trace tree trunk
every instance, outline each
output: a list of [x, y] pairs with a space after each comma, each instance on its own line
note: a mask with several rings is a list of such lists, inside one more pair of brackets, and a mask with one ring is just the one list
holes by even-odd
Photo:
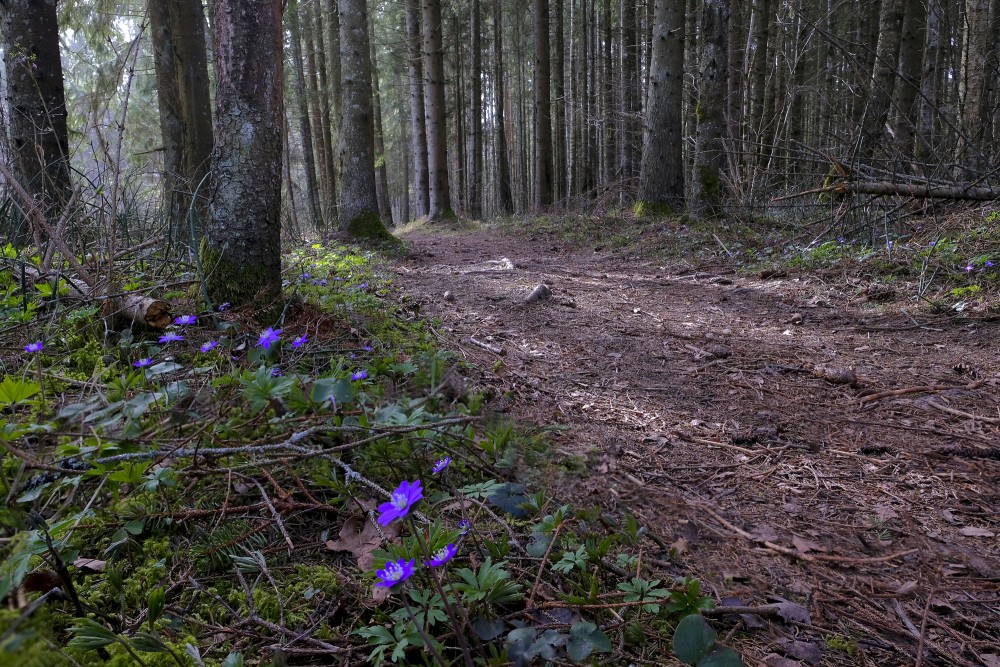
[[[304, 53], [306, 68], [305, 72], [311, 121], [313, 142], [319, 180], [319, 187], [323, 201], [332, 201], [333, 195], [334, 172], [330, 167], [333, 163], [332, 153], [333, 147], [329, 145], [327, 136], [322, 130], [321, 91], [318, 72], [318, 60], [315, 48], [315, 31], [311, 13], [308, 7], [309, 0], [303, 0], [301, 11]], [[322, 217], [318, 220], [322, 224]]]
[[369, 26], [369, 33], [373, 103], [375, 172], [376, 176], [376, 191], [379, 215], [386, 226], [393, 226], [393, 221], [389, 193], [382, 116], [379, 75], [374, 37], [373, 26]]
[[[179, 92], [169, 7], [162, 0], [149, 0], [148, 12], [158, 99], [160, 132], [163, 148], [163, 203], [172, 226], [180, 225], [184, 219], [184, 199], [179, 184], [182, 180], [183, 167], [182, 148], [183, 144], [184, 124]], [[180, 236], [186, 237], [181, 226]]]
[[502, 0], [494, 0], [493, 23], [493, 41], [495, 101], [496, 143], [497, 171], [497, 206], [501, 215], [510, 215], [513, 211], [513, 202], [511, 186], [511, 172], [508, 152], [507, 135], [505, 116], [505, 75], [503, 63], [502, 14]]
[[696, 217], [714, 217], [722, 214], [723, 194], [724, 138], [726, 134], [726, 96], [728, 84], [728, 36], [729, 0], [702, 0], [700, 10], [699, 51], [699, 97], [698, 102], [696, 148], [692, 189], [692, 211]]
[[325, 169], [330, 180], [328, 186], [330, 197], [323, 202], [328, 205], [323, 210], [322, 228], [326, 228], [326, 220], [334, 215], [330, 203], [336, 199], [336, 183], [337, 179], [335, 162], [333, 133], [331, 115], [330, 84], [328, 61], [326, 55], [328, 51], [325, 34], [320, 0], [311, 0], [311, 8], [310, 15], [315, 25], [315, 35], [318, 52], [316, 59], [319, 77], [319, 130], [324, 138], [324, 144], [330, 147], [325, 156], [327, 163]]
[[429, 211], [429, 192], [428, 147], [426, 129], [421, 30], [419, 0], [406, 0], [406, 25], [408, 56], [408, 68], [412, 139], [414, 195], [414, 205], [417, 218], [426, 216]]
[[553, 108], [552, 112], [553, 124], [553, 196], [555, 201], [563, 202], [567, 196], [566, 157], [566, 143], [567, 111], [565, 77], [564, 0], [554, 0], [552, 13], [554, 40], [551, 77]]
[[375, 177], [372, 80], [366, 0], [340, 0], [340, 31], [342, 78], [341, 84], [343, 108], [339, 148], [341, 179], [341, 196], [339, 210], [341, 228], [355, 236], [376, 238], [385, 235], [384, 226], [379, 217]]
[[550, 87], [549, 14], [548, 0], [534, 0], [534, 22], [535, 66], [533, 78], [533, 88], [535, 112], [535, 191], [534, 204], [537, 209], [544, 209], [553, 203], [552, 136]]
[[647, 97], [646, 124], [640, 170], [639, 201], [652, 205], [655, 212], [662, 209], [677, 211], [682, 208], [684, 197], [681, 126], [682, 116], [684, 25], [683, 18], [684, 0], [656, 0], [653, 24], [653, 38]]
[[[6, 0], [0, 3], [2, 16], [9, 130], [17, 176], [29, 194], [40, 204], [42, 214], [47, 217], [69, 202], [71, 188], [69, 164], [67, 119], [55, 0]], [[27, 229], [25, 233], [13, 235], [13, 240], [24, 243], [27, 239]]]
[[920, 82], [922, 60], [925, 36], [924, 26], [925, 20], [924, 0], [905, 0], [899, 61], [899, 81], [896, 87], [894, 106], [896, 110], [893, 130], [896, 148], [906, 155], [912, 154], [914, 144], [916, 121], [916, 100]]
[[472, 57], [471, 66], [471, 100], [469, 116], [468, 169], [468, 214], [471, 219], [479, 219], [482, 214], [483, 129], [482, 96], [482, 49], [481, 0], [472, 0], [471, 41]]
[[902, 0], [884, 0], [879, 16], [879, 34], [876, 51], [876, 58], [871, 77], [870, 93], [862, 127], [861, 148], [859, 152], [862, 158], [872, 158], [885, 136], [885, 128], [896, 79], [896, 65], [900, 47], [903, 12]]
[[955, 162], [968, 166], [975, 175], [985, 166], [986, 147], [981, 143], [988, 120], [987, 55], [991, 50], [996, 48], [996, 35], [991, 36], [989, 26], [989, 0], [965, 0], [966, 37], [963, 52], [961, 81], [964, 85], [964, 96], [962, 100], [961, 126], [962, 130]]
[[215, 121], [215, 145], [212, 155], [211, 199], [209, 221], [201, 252], [210, 297], [218, 303], [242, 304], [277, 297], [281, 288], [280, 212], [283, 115], [283, 59], [282, 0], [214, 0], [213, 31], [216, 82]]
[[637, 78], [639, 55], [639, 48], [636, 15], [636, 4], [629, 0], [622, 0], [621, 5], [622, 18], [621, 39], [621, 83], [620, 100], [621, 127], [619, 165], [620, 176], [629, 191], [632, 187], [636, 163], [636, 145], [638, 141], [639, 85]]
[[925, 29], [925, 40], [914, 150], [917, 160], [923, 163], [927, 163], [937, 146], [937, 125], [935, 121], [940, 93], [939, 72], [941, 53], [941, 26], [943, 15], [942, 0], [928, 0]]
[[455, 217], [451, 207], [448, 175], [448, 163], [443, 40], [442, 33], [441, 0], [422, 0], [424, 85], [425, 101], [425, 117], [428, 147], [429, 194], [428, 219], [434, 220]]
[[309, 224], [311, 228], [319, 228], [323, 219], [317, 180], [315, 158], [313, 148], [312, 127], [308, 104], [308, 94], [305, 81], [304, 62], [299, 18], [300, 6], [296, 0], [292, 0], [292, 4], [288, 9], [288, 19], [292, 51], [292, 66], [295, 78], [296, 97], [298, 98], [298, 117], [305, 173], [306, 199], [309, 205]]
[[613, 96], [614, 92], [614, 71], [612, 58], [613, 48], [613, 36], [611, 12], [611, 0], [603, 0], [602, 17], [602, 45], [601, 58], [603, 66], [602, 71], [601, 102], [602, 133], [600, 151], [603, 179], [603, 184], [606, 188], [616, 180], [616, 162], [617, 149], [616, 138], [617, 130], [614, 114]]

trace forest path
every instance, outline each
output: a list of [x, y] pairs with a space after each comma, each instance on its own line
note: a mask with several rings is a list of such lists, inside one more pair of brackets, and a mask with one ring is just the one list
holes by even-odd
[[[694, 572], [712, 594], [754, 605], [789, 599], [805, 606], [799, 633], [823, 652], [822, 664], [913, 664], [922, 645], [925, 664], [1000, 666], [1000, 390], [998, 386], [998, 323], [908, 315], [905, 302], [885, 303], [886, 295], [866, 295], [859, 279], [830, 284], [817, 274], [761, 279], [724, 270], [697, 273], [610, 251], [579, 250], [551, 237], [477, 232], [405, 234], [412, 255], [395, 266], [400, 287], [421, 304], [420, 314], [441, 319], [446, 346], [479, 369], [472, 380], [514, 400], [493, 402], [519, 420], [557, 428], [551, 437], [564, 462], [581, 464], [560, 481], [542, 480], [560, 497], [633, 515], [679, 553], [671, 562], [666, 549], [648, 555], [668, 576]], [[759, 658], [773, 650], [796, 655], [764, 632], [755, 633], [761, 644], [742, 647]], [[527, 304], [524, 299], [539, 282], [551, 286], [552, 298]], [[774, 633], [791, 637], [793, 627]]]

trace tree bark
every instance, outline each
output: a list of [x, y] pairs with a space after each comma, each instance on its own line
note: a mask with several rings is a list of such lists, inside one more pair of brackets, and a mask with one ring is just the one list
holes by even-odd
[[637, 25], [636, 4], [629, 0], [622, 0], [621, 5], [622, 18], [621, 39], [621, 84], [620, 101], [621, 127], [619, 164], [619, 173], [628, 190], [632, 187], [636, 169], [636, 145], [639, 141], [637, 117], [640, 111], [639, 98], [639, 84], [637, 78], [639, 55], [639, 49]]
[[681, 133], [682, 115], [684, 24], [683, 20], [684, 0], [656, 0], [653, 24], [653, 38], [647, 97], [646, 124], [640, 170], [639, 200], [658, 209], [678, 211], [683, 207], [684, 188]]
[[[42, 214], [47, 217], [67, 203], [71, 196], [67, 118], [62, 67], [59, 48], [59, 33], [55, 0], [3, 0], [0, 4], [2, 16], [9, 130], [16, 174], [28, 192], [40, 204]], [[14, 235], [13, 240], [23, 244], [27, 239], [26, 229], [24, 233]]]
[[987, 55], [991, 49], [996, 49], [996, 35], [990, 35], [989, 22], [990, 0], [965, 0], [965, 13], [966, 31], [963, 51], [961, 83], [965, 85], [962, 102], [961, 125], [963, 130], [956, 157], [956, 161], [969, 167], [973, 173], [978, 173], [985, 165], [985, 147], [980, 143], [989, 118], [988, 111], [989, 97], [987, 93]]
[[896, 111], [893, 129], [895, 144], [904, 155], [913, 155], [916, 121], [916, 101], [920, 83], [922, 60], [925, 37], [925, 12], [923, 0], [905, 0], [899, 60], [899, 81], [896, 87], [894, 105]]
[[426, 216], [429, 210], [429, 191], [428, 148], [426, 126], [423, 75], [422, 43], [419, 0], [406, 0], [406, 24], [410, 105], [412, 136], [414, 207], [418, 218]]
[[696, 113], [697, 121], [696, 149], [692, 189], [692, 213], [697, 217], [714, 217], [722, 214], [723, 194], [724, 138], [726, 134], [726, 96], [728, 85], [728, 40], [729, 0], [702, 0], [700, 10], [699, 51], [699, 96]]
[[340, 0], [340, 33], [342, 76], [341, 84], [343, 108], [339, 148], [341, 179], [341, 194], [339, 210], [341, 228], [353, 236], [375, 238], [387, 236], [379, 214], [375, 179], [372, 77], [366, 0]]
[[551, 67], [549, 45], [549, 11], [548, 0], [534, 0], [534, 25], [535, 67], [533, 77], [533, 87], [535, 114], [535, 189], [534, 204], [537, 209], [543, 209], [553, 204], [552, 135], [550, 86]]
[[283, 116], [283, 59], [282, 0], [214, 0], [213, 35], [217, 89], [215, 107], [215, 145], [212, 155], [211, 199], [208, 226], [201, 252], [210, 297], [218, 303], [240, 304], [277, 297], [281, 288], [280, 212]]
[[304, 63], [299, 16], [300, 6], [296, 0], [292, 0], [292, 4], [288, 8], [288, 19], [292, 51], [292, 68], [294, 72], [296, 95], [298, 103], [298, 117], [305, 174], [306, 198], [309, 204], [309, 225], [313, 228], [319, 228], [323, 219], [313, 146], [313, 130], [309, 110], [305, 76]]
[[493, 10], [493, 45], [494, 67], [493, 77], [495, 89], [495, 106], [494, 113], [496, 126], [497, 190], [497, 207], [501, 215], [510, 215], [513, 211], [513, 201], [511, 185], [511, 174], [508, 150], [507, 133], [505, 117], [505, 73], [503, 63], [502, 14], [502, 0], [494, 0]]
[[392, 210], [390, 202], [384, 139], [378, 63], [374, 38], [373, 26], [369, 26], [369, 34], [373, 101], [374, 137], [375, 170], [376, 178], [376, 192], [379, 215], [387, 226], [393, 226]]
[[896, 80], [896, 65], [900, 47], [903, 12], [902, 0], [884, 0], [879, 16], [879, 31], [875, 62], [871, 77], [870, 92], [862, 126], [861, 148], [859, 152], [862, 158], [872, 158], [885, 136], [885, 129]]
[[471, 41], [472, 58], [471, 63], [471, 101], [469, 113], [469, 137], [467, 155], [468, 169], [468, 216], [476, 220], [482, 216], [483, 127], [482, 98], [482, 47], [481, 0], [472, 0]]
[[442, 31], [441, 0], [422, 0], [422, 14], [425, 115], [428, 149], [429, 193], [428, 218], [434, 220], [455, 217], [451, 206], [448, 173], [448, 163], [443, 40]]

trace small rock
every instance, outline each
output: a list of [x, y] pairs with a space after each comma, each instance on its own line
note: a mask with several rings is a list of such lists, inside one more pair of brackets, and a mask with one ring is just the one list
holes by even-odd
[[787, 323], [798, 325], [802, 324], [804, 319], [801, 313], [794, 313], [787, 321]]
[[537, 301], [548, 300], [551, 296], [551, 289], [545, 284], [543, 283], [536, 286], [525, 300], [525, 303], [532, 303]]
[[454, 294], [450, 291], [445, 291], [443, 297], [445, 301], [450, 302], [454, 302], [455, 298]]

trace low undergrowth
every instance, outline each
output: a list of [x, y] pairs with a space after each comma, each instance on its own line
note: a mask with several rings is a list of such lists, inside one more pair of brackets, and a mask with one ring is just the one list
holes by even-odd
[[[698, 612], [714, 605], [666, 546], [626, 513], [566, 505], [522, 483], [525, 466], [547, 467], [544, 433], [525, 432], [489, 411], [490, 397], [467, 388], [460, 364], [439, 346], [431, 328], [396, 290], [375, 257], [347, 247], [313, 245], [285, 257], [285, 301], [279, 317], [261, 326], [254, 308], [199, 311], [197, 281], [175, 283], [159, 295], [171, 301], [177, 316], [165, 331], [138, 330], [72, 295], [59, 280], [32, 286], [19, 278], [22, 259], [8, 247], [0, 276], [0, 322], [7, 344], [0, 365], [0, 488], [8, 500], [0, 514], [0, 663], [23, 665], [155, 665], [330, 664], [527, 665], [550, 661], [607, 664], [662, 660], [673, 648], [687, 664], [739, 665], [739, 656], [722, 646]], [[134, 263], [129, 290], [163, 282]]]

